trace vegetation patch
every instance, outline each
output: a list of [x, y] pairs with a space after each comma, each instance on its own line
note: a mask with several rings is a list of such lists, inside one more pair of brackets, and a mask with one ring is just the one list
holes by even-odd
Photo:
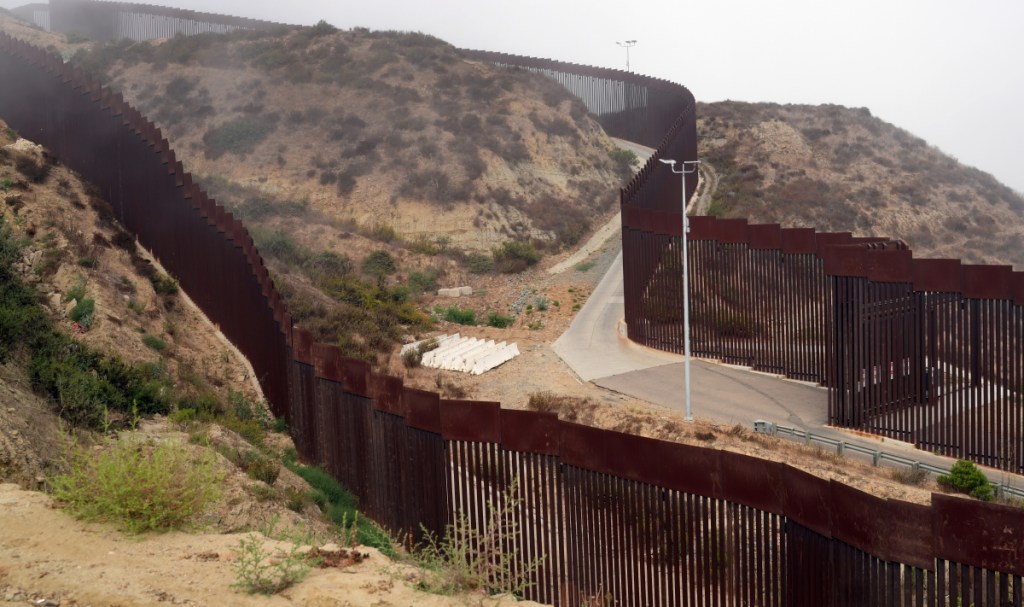
[[937, 478], [939, 484], [949, 490], [966, 494], [983, 501], [994, 501], [994, 491], [991, 484], [975, 463], [967, 460], [958, 460], [952, 467], [949, 474], [941, 475]]
[[206, 147], [205, 152], [207, 157], [215, 159], [227, 153], [244, 156], [251, 152], [276, 129], [276, 122], [263, 117], [241, 116], [211, 129], [207, 131], [203, 138]]
[[153, 443], [123, 439], [107, 441], [100, 450], [83, 447], [74, 447], [67, 457], [68, 473], [55, 477], [52, 482], [55, 497], [75, 516], [87, 520], [111, 522], [130, 533], [176, 529], [187, 525], [220, 495], [219, 486], [222, 478], [211, 455], [193, 455], [187, 446], [171, 442]]

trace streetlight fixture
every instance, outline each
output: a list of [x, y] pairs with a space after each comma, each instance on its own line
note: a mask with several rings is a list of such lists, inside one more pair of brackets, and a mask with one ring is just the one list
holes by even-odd
[[691, 392], [691, 382], [690, 361], [691, 357], [688, 288], [688, 235], [689, 227], [686, 209], [686, 175], [694, 173], [700, 160], [682, 161], [682, 170], [676, 170], [677, 160], [662, 158], [660, 162], [669, 165], [673, 173], [681, 175], [682, 185], [682, 203], [681, 207], [682, 215], [682, 233], [681, 238], [682, 260], [684, 347], [685, 407], [685, 421], [692, 422], [693, 418]]
[[626, 49], [627, 68], [627, 72], [630, 72], [629, 49], [633, 47], [637, 44], [637, 40], [627, 40], [619, 43], [617, 40], [616, 44]]

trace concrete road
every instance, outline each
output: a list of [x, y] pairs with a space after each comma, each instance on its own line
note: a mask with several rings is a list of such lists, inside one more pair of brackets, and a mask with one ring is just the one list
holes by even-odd
[[[620, 253], [565, 333], [551, 347], [582, 380], [592, 382], [603, 387], [683, 412], [684, 357], [640, 346], [625, 337], [622, 270], [622, 257]], [[818, 428], [825, 425], [827, 396], [825, 389], [799, 382], [788, 381], [764, 374], [707, 361], [694, 361], [691, 365], [694, 415], [726, 423], [750, 424], [757, 418], [805, 429]]]

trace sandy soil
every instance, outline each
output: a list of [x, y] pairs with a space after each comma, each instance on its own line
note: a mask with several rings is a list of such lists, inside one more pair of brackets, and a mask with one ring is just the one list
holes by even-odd
[[[532, 602], [515, 602], [512, 598], [448, 597], [427, 594], [412, 587], [420, 572], [410, 567], [394, 564], [372, 548], [358, 547], [354, 550], [368, 556], [359, 564], [315, 570], [298, 585], [272, 597], [249, 596], [231, 587], [235, 577], [231, 567], [239, 541], [245, 534], [190, 534], [181, 532], [137, 537], [124, 536], [104, 525], [79, 522], [55, 508], [50, 496], [21, 489], [15, 485], [3, 483], [0, 487], [0, 605], [118, 606], [123, 607], [164, 604], [198, 606], [249, 605], [272, 606], [299, 605], [312, 607], [355, 606], [393, 607], [416, 605], [420, 607], [538, 605]], [[290, 543], [267, 539], [265, 548], [288, 550]]]

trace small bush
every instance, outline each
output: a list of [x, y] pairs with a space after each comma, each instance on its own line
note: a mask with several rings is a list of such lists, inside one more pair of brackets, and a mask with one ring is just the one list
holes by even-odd
[[248, 116], [243, 116], [208, 130], [203, 138], [206, 148], [206, 155], [211, 158], [217, 158], [226, 153], [230, 153], [243, 156], [251, 152], [276, 129], [276, 123], [264, 118]]
[[533, 244], [527, 241], [510, 241], [505, 243], [500, 247], [494, 249], [492, 253], [496, 267], [501, 271], [507, 273], [516, 273], [539, 262], [540, 256]]
[[280, 473], [280, 465], [276, 462], [254, 451], [247, 451], [241, 456], [240, 466], [249, 477], [263, 482], [269, 485], [273, 485], [276, 481]]
[[471, 253], [466, 258], [465, 264], [468, 271], [477, 274], [483, 274], [492, 271], [494, 267], [493, 258], [481, 253]]
[[505, 328], [511, 326], [515, 321], [514, 317], [499, 314], [499, 313], [493, 311], [488, 314], [486, 322], [488, 326], [499, 328]]
[[78, 301], [70, 314], [70, 318], [84, 328], [88, 328], [92, 325], [95, 306], [95, 301], [91, 298], [85, 298]]
[[166, 341], [157, 336], [151, 334], [143, 335], [142, 342], [148, 347], [158, 352], [163, 352], [167, 346]]
[[983, 501], [991, 501], [995, 498], [992, 486], [976, 464], [967, 460], [958, 460], [951, 469], [949, 474], [941, 475], [937, 478], [938, 483], [946, 488], [957, 492], [964, 493]]
[[894, 481], [904, 484], [915, 486], [919, 486], [924, 483], [928, 476], [924, 470], [919, 468], [915, 469], [909, 468], [910, 469], [896, 468], [889, 474]]
[[231, 566], [236, 578], [232, 586], [250, 594], [260, 594], [271, 595], [282, 591], [301, 581], [312, 570], [304, 554], [299, 550], [301, 546], [294, 541], [288, 551], [274, 551], [267, 549], [265, 541], [255, 534], [251, 533], [241, 539], [236, 550], [236, 557]]
[[470, 326], [476, 325], [475, 311], [471, 309], [463, 309], [456, 306], [451, 306], [443, 311], [443, 320], [450, 322]]
[[73, 449], [66, 458], [69, 472], [53, 479], [54, 496], [71, 512], [81, 519], [112, 522], [131, 534], [153, 530], [160, 531], [183, 527], [218, 497], [221, 478], [210, 455], [193, 456], [185, 445], [168, 442], [155, 445], [127, 440], [107, 442], [101, 451], [80, 447]]
[[397, 265], [393, 256], [385, 250], [377, 250], [370, 253], [362, 262], [362, 270], [367, 274], [376, 278], [381, 281], [387, 276], [397, 271]]

